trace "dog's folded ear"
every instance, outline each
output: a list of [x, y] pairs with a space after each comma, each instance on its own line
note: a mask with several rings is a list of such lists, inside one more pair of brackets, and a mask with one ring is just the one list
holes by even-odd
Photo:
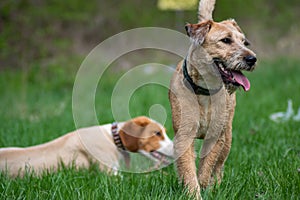
[[136, 125], [141, 127], [145, 127], [152, 122], [151, 121], [148, 117], [142, 116], [138, 116], [140, 117], [137, 117], [132, 120]]
[[210, 20], [196, 24], [189, 24], [189, 23], [185, 25], [185, 27], [187, 34], [191, 39], [194, 43], [201, 45], [204, 41], [207, 34], [211, 28], [213, 21]]

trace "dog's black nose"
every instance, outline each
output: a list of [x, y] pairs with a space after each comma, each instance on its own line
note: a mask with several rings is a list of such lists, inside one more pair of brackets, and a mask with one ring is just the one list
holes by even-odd
[[252, 56], [253, 55], [249, 55], [244, 58], [246, 62], [250, 67], [254, 65], [255, 64], [257, 60], [256, 57]]

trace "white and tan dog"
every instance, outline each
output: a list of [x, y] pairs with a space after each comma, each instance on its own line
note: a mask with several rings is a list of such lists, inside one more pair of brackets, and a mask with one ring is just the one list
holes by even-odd
[[47, 143], [24, 148], [14, 147], [0, 148], [0, 171], [7, 171], [10, 176], [23, 176], [26, 171], [34, 172], [39, 175], [43, 170], [48, 170], [55, 171], [62, 163], [66, 166], [75, 165], [75, 167], [89, 167], [92, 162], [98, 162], [101, 170], [110, 171], [119, 169], [120, 165], [120, 159], [125, 159], [126, 164], [129, 165], [129, 156], [128, 152], [138, 152], [158, 162], [166, 164], [167, 160], [166, 157], [173, 157], [173, 143], [167, 135], [165, 129], [162, 125], [147, 117], [141, 116], [125, 122], [102, 125], [84, 128], [71, 132]]

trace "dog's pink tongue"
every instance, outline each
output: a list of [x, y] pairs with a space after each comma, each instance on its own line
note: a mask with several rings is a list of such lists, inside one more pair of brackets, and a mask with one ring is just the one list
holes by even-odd
[[232, 71], [232, 74], [237, 83], [238, 83], [243, 87], [244, 91], [246, 91], [250, 90], [250, 83], [246, 76], [245, 76], [240, 72], [236, 71]]

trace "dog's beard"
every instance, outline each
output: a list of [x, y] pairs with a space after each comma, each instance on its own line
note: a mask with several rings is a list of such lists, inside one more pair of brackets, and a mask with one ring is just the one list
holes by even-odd
[[226, 66], [227, 65], [229, 69], [237, 71], [253, 71], [255, 67], [253, 66], [249, 66], [244, 59], [244, 55], [243, 57], [242, 53], [238, 53], [234, 55], [226, 62]]

